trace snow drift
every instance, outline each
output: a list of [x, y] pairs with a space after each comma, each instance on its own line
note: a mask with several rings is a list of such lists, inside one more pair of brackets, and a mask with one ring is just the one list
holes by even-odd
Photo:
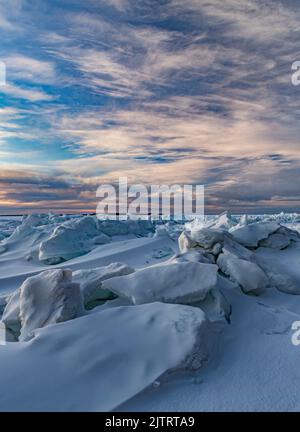
[[[167, 371], [182, 368], [198, 369], [204, 366], [210, 358], [218, 332], [214, 331], [215, 326], [207, 321], [203, 312], [199, 309], [187, 306], [154, 303], [140, 306], [114, 308], [36, 331], [30, 343], [24, 342], [9, 344], [1, 348], [0, 388], [1, 386], [0, 401], [1, 411], [110, 411], [135, 395], [150, 385]], [[38, 363], [39, 367], [32, 367]]]

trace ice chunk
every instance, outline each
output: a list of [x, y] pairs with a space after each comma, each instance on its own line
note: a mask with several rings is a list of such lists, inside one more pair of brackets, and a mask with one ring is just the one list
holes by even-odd
[[167, 227], [159, 225], [156, 228], [154, 236], [154, 238], [163, 237], [169, 237], [169, 232], [167, 228]]
[[103, 282], [103, 288], [107, 289], [122, 297], [128, 298], [135, 304], [140, 304], [158, 301], [173, 303], [185, 303], [190, 304], [204, 299], [209, 291], [217, 285], [217, 273], [218, 269], [216, 265], [188, 261], [186, 262], [170, 262], [166, 264], [159, 264], [139, 270], [132, 274], [107, 280]]
[[154, 233], [154, 227], [151, 221], [145, 220], [134, 220], [130, 219], [125, 221], [111, 220], [107, 220], [99, 221], [99, 226], [101, 231], [107, 235], [110, 236], [122, 235], [133, 234], [137, 236], [146, 236], [150, 233]]
[[6, 295], [2, 296], [0, 296], [0, 317], [1, 317], [7, 304], [8, 300], [8, 296]]
[[275, 222], [258, 222], [256, 223], [250, 224], [232, 231], [232, 235], [234, 239], [243, 245], [247, 247], [255, 248], [258, 247], [260, 241], [268, 238], [272, 234], [276, 232], [281, 227]]
[[[74, 318], [82, 312], [82, 299], [79, 284], [72, 282], [72, 271], [63, 269], [48, 270], [25, 280], [19, 291], [19, 314], [21, 325], [20, 340], [27, 340], [31, 338], [34, 330], [55, 323], [66, 321]], [[16, 293], [13, 302], [7, 309], [11, 311], [10, 317], [15, 317], [18, 309], [17, 302], [18, 295]], [[3, 322], [7, 322], [7, 315], [5, 310]], [[7, 327], [11, 328], [8, 322]]]
[[111, 240], [111, 238], [105, 234], [103, 233], [99, 234], [101, 235], [96, 236], [93, 240], [94, 240], [94, 244], [96, 245], [100, 245], [109, 243]]
[[202, 263], [210, 264], [215, 263], [215, 261], [214, 256], [201, 250], [190, 250], [186, 252], [179, 254], [176, 255], [171, 258], [170, 261], [177, 262], [189, 262], [187, 261]]
[[217, 263], [222, 272], [228, 276], [233, 281], [239, 284], [242, 289], [245, 293], [249, 293], [260, 294], [266, 287], [268, 283], [268, 279], [266, 275], [262, 269], [256, 264], [252, 262], [241, 259], [235, 257], [230, 254], [221, 254], [218, 258]]
[[125, 264], [119, 263], [113, 263], [107, 266], [97, 268], [89, 269], [78, 270], [73, 272], [73, 282], [76, 282], [80, 284], [80, 288], [83, 296], [85, 308], [86, 306], [88, 309], [90, 304], [98, 300], [104, 300], [112, 298], [112, 292], [108, 290], [102, 289], [102, 283], [104, 280], [112, 278], [118, 276], [126, 275], [134, 272], [135, 270]]
[[179, 237], [178, 241], [179, 247], [179, 251], [180, 249], [181, 253], [184, 253], [192, 249], [196, 248], [197, 244], [191, 237], [189, 233], [187, 231], [183, 231]]
[[202, 229], [189, 232], [184, 230], [178, 240], [179, 244], [179, 248], [182, 253], [186, 252], [192, 249], [198, 249], [203, 250], [210, 253], [214, 255], [218, 255], [221, 251], [223, 245], [226, 238], [230, 237], [230, 234], [224, 231], [219, 229], [209, 228], [202, 228]]
[[264, 247], [276, 249], [284, 249], [290, 245], [291, 241], [289, 237], [283, 234], [277, 233], [275, 233], [270, 235], [267, 239], [261, 241], [259, 244], [260, 247]]
[[243, 259], [247, 261], [255, 261], [255, 256], [254, 252], [253, 252], [231, 238], [226, 236], [222, 250], [223, 254], [230, 254], [238, 258]]
[[154, 226], [153, 225], [151, 221], [142, 219], [140, 220], [134, 220], [130, 219], [126, 222], [128, 227], [128, 232], [137, 236], [144, 237], [148, 236], [150, 234], [155, 232]]
[[56, 264], [87, 253], [92, 249], [94, 242], [91, 240], [99, 235], [97, 220], [91, 216], [87, 216], [82, 218], [68, 221], [57, 227], [49, 238], [41, 243], [39, 249], [39, 260], [46, 264]]
[[257, 261], [259, 265], [264, 271], [269, 279], [269, 285], [277, 289], [282, 292], [289, 294], [298, 295], [300, 294], [300, 286], [298, 282], [295, 278], [284, 271], [279, 270], [279, 268], [275, 265], [266, 261], [262, 256], [257, 256]]
[[129, 232], [128, 226], [125, 221], [103, 220], [104, 221], [99, 221], [99, 227], [102, 232], [107, 235], [111, 237], [117, 235], [127, 235]]
[[11, 235], [2, 240], [0, 248], [0, 253], [6, 252], [8, 250], [12, 250], [13, 248], [18, 250], [24, 248], [27, 253], [30, 248], [38, 245], [40, 241], [41, 237], [48, 235], [46, 230], [39, 230], [40, 226], [44, 223], [44, 215], [33, 215], [35, 214], [24, 217], [22, 223], [15, 228]]
[[17, 337], [20, 333], [21, 326], [20, 313], [20, 289], [18, 289], [10, 296], [6, 306], [5, 306], [2, 317], [1, 321], [5, 324], [6, 328]]
[[213, 248], [217, 243], [221, 244], [224, 240], [227, 234], [227, 233], [222, 230], [218, 229], [207, 228], [203, 228], [203, 229], [196, 231], [192, 231], [190, 234], [192, 240], [195, 241], [198, 246], [209, 250]]
[[236, 225], [237, 222], [234, 219], [228, 211], [226, 211], [220, 215], [210, 223], [208, 223], [206, 227], [208, 228], [223, 229], [228, 230]]

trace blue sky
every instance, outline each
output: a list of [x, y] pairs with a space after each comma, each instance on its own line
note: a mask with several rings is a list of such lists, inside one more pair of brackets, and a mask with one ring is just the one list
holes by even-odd
[[217, 212], [227, 209], [237, 213], [250, 212], [300, 211], [300, 125], [299, 118], [300, 88], [291, 85], [291, 64], [300, 58], [300, 3], [292, 0], [210, 0], [88, 0], [84, 2], [75, 0], [0, 0], [0, 59], [7, 66], [7, 84], [0, 87], [0, 214], [40, 211], [94, 211], [96, 206], [95, 190], [102, 183], [114, 183], [125, 174], [133, 183], [206, 184], [206, 211]]

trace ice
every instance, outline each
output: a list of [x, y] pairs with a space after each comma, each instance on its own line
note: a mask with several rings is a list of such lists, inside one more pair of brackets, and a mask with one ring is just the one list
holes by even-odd
[[134, 269], [127, 265], [122, 263], [113, 263], [109, 265], [97, 268], [89, 269], [78, 270], [73, 272], [73, 282], [76, 282], [80, 284], [80, 288], [82, 293], [85, 307], [89, 308], [94, 302], [109, 299], [112, 297], [112, 292], [103, 288], [102, 283], [104, 280], [119, 276], [127, 275], [134, 272]]
[[9, 298], [10, 297], [6, 295], [2, 295], [1, 297], [0, 295], [0, 318], [2, 317], [4, 310], [8, 302]]
[[10, 296], [6, 306], [5, 306], [1, 320], [5, 325], [8, 330], [18, 338], [21, 329], [20, 308], [20, 289], [18, 289]]
[[111, 240], [111, 238], [105, 234], [103, 233], [102, 233], [98, 235], [93, 239], [95, 245], [100, 245], [109, 243]]
[[157, 225], [155, 232], [154, 237], [167, 237], [169, 236], [169, 232], [167, 228], [164, 226], [159, 225], [158, 227]]
[[84, 254], [92, 250], [93, 244], [92, 239], [99, 235], [97, 220], [91, 216], [87, 216], [82, 218], [68, 221], [57, 227], [49, 238], [41, 243], [39, 247], [39, 260], [45, 264], [56, 264]]
[[[297, 360], [299, 353], [291, 342], [291, 323], [299, 321], [300, 307], [300, 217], [296, 214], [234, 216], [226, 213], [219, 216], [208, 215], [185, 224], [161, 221], [155, 222], [132, 220], [121, 221], [97, 220], [94, 216], [46, 214], [14, 219], [0, 219], [0, 232], [6, 236], [0, 243], [4, 251], [0, 256], [0, 317], [3, 312], [0, 328], [0, 410], [107, 410], [176, 411], [253, 410], [300, 410]], [[41, 244], [47, 244], [45, 261], [37, 259]], [[202, 368], [211, 357], [214, 362], [207, 368]], [[6, 345], [2, 344], [6, 333]], [[160, 385], [150, 386], [159, 381]]]
[[269, 279], [269, 285], [275, 288], [284, 293], [289, 294], [300, 295], [300, 274], [298, 277], [294, 277], [294, 269], [289, 272], [285, 269], [286, 266], [277, 265], [275, 262], [271, 261], [265, 259], [264, 255], [260, 255], [256, 257], [256, 260], [261, 268], [262, 268]]
[[32, 248], [37, 245], [42, 238], [48, 236], [48, 231], [46, 228], [40, 229], [40, 228], [44, 223], [45, 219], [43, 215], [30, 215], [25, 217], [20, 225], [18, 225], [12, 233], [1, 242], [1, 246], [4, 252], [8, 250], [16, 250], [24, 248], [28, 251], [29, 248]]
[[271, 234], [267, 239], [261, 241], [260, 244], [261, 247], [265, 247], [279, 249], [283, 249], [289, 246], [291, 242], [290, 238], [284, 234], [276, 233], [275, 234]]
[[31, 338], [34, 330], [55, 323], [66, 321], [74, 318], [83, 312], [82, 302], [82, 298], [79, 284], [72, 282], [72, 271], [63, 269], [49, 270], [34, 276], [27, 278], [18, 291], [13, 295], [4, 311], [2, 321], [16, 336], [20, 330], [19, 340], [27, 340]]
[[191, 249], [202, 249], [214, 255], [218, 255], [220, 253], [225, 239], [228, 234], [224, 231], [219, 229], [209, 228], [203, 228], [199, 230], [194, 230], [190, 232], [183, 231], [179, 239], [179, 248], [181, 252], [185, 252]]
[[179, 303], [190, 304], [204, 299], [210, 290], [216, 286], [217, 282], [217, 266], [212, 264], [206, 264], [188, 261], [184, 262], [176, 262], [172, 261], [166, 264], [159, 264], [139, 270], [132, 274], [107, 280], [103, 282], [103, 288], [113, 292], [118, 295], [129, 299], [135, 304], [142, 304], [156, 301], [160, 301], [168, 303]]
[[110, 237], [118, 235], [125, 235], [132, 234], [138, 236], [146, 236], [151, 233], [154, 233], [154, 226], [150, 221], [146, 220], [129, 220], [124, 221], [112, 220], [107, 220], [99, 221], [100, 227], [99, 227], [102, 232]]
[[191, 237], [188, 231], [183, 231], [179, 237], [178, 241], [179, 245], [179, 248], [182, 253], [184, 253], [192, 249], [196, 248], [197, 244]]
[[[0, 407], [4, 411], [111, 411], [143, 390], [168, 371], [182, 368], [199, 369], [207, 363], [214, 351], [214, 345], [218, 335], [213, 324], [209, 323], [201, 309], [186, 306], [155, 303], [140, 306], [115, 308], [35, 331], [35, 337], [28, 343], [10, 344], [1, 348], [0, 389]], [[12, 385], [13, 381], [19, 385]]]
[[137, 236], [145, 236], [154, 231], [153, 225], [148, 221], [143, 220], [111, 221], [110, 220], [98, 221], [94, 216], [86, 216], [84, 217], [70, 220], [58, 225], [50, 237], [40, 243], [39, 248], [39, 260], [43, 263], [49, 265], [54, 265], [88, 253], [98, 245], [106, 244], [110, 242], [112, 236], [126, 235], [131, 234]]
[[171, 258], [171, 261], [176, 262], [185, 262], [189, 261], [194, 262], [198, 262], [209, 264], [214, 264], [215, 262], [213, 255], [210, 254], [199, 250], [195, 250], [191, 249], [186, 252], [182, 253], [176, 255]]
[[254, 248], [258, 247], [260, 241], [267, 239], [269, 236], [279, 230], [280, 226], [277, 222], [258, 222], [253, 224], [249, 224], [235, 230], [231, 231], [231, 233], [236, 241], [247, 247]]
[[223, 213], [211, 222], [212, 223], [207, 223], [206, 227], [208, 228], [223, 229], [228, 230], [233, 227], [236, 226], [237, 222], [236, 221], [231, 215], [228, 211], [226, 211]]
[[268, 279], [266, 275], [260, 267], [255, 263], [238, 258], [229, 254], [221, 254], [218, 258], [217, 263], [222, 272], [228, 276], [232, 281], [237, 283], [242, 289], [245, 293], [261, 294], [268, 284]]

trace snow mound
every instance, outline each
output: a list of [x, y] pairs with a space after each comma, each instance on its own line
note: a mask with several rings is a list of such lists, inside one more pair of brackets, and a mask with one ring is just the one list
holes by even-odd
[[42, 242], [39, 247], [39, 260], [45, 264], [51, 265], [60, 263], [81, 255], [85, 254], [91, 251], [94, 243], [92, 239], [99, 235], [97, 220], [91, 216], [87, 216], [82, 218], [68, 221], [56, 227], [52, 235], [46, 240]]
[[26, 241], [30, 240], [32, 245], [39, 237], [40, 231], [36, 228], [44, 224], [44, 219], [43, 215], [34, 214], [28, 216], [23, 219], [21, 224], [17, 226], [10, 236], [5, 238], [2, 242], [2, 247], [3, 245], [6, 250], [8, 246], [19, 245]]
[[211, 289], [215, 287], [217, 283], [217, 273], [218, 269], [216, 265], [189, 261], [183, 262], [171, 262], [164, 264], [158, 264], [137, 271], [129, 275], [118, 277], [104, 281], [102, 287], [113, 292], [121, 297], [129, 298], [134, 304], [141, 304], [159, 301], [170, 303], [179, 303], [190, 304], [204, 299]]
[[44, 327], [54, 323], [66, 321], [74, 318], [83, 312], [82, 299], [79, 284], [72, 282], [72, 271], [63, 269], [49, 270], [28, 278], [24, 281], [19, 290], [16, 291], [5, 308], [2, 321], [6, 326], [16, 334], [19, 329], [20, 333], [19, 340], [27, 340], [31, 338], [35, 329]]
[[[0, 407], [4, 411], [111, 411], [143, 390], [168, 371], [181, 368], [199, 369], [207, 363], [213, 354], [217, 335], [216, 327], [206, 319], [205, 314], [200, 309], [187, 306], [155, 303], [134, 307], [120, 307], [103, 311], [60, 324], [38, 330], [30, 343], [9, 344], [3, 347], [1, 353], [2, 366], [0, 370]], [[11, 382], [23, 383], [14, 387]], [[26, 369], [31, 372], [23, 374]]]
[[125, 264], [119, 263], [113, 263], [107, 266], [90, 269], [77, 270], [73, 272], [73, 282], [79, 283], [83, 298], [84, 304], [87, 309], [91, 308], [95, 302], [109, 299], [113, 297], [112, 292], [108, 290], [102, 288], [102, 283], [104, 280], [119, 276], [127, 275], [134, 272], [135, 270]]
[[242, 288], [243, 292], [248, 293], [252, 293], [258, 295], [262, 293], [268, 284], [268, 279], [266, 275], [262, 269], [255, 263], [238, 258], [229, 254], [220, 254], [218, 258], [217, 263], [222, 272], [228, 276], [229, 276], [230, 280], [237, 283]]

